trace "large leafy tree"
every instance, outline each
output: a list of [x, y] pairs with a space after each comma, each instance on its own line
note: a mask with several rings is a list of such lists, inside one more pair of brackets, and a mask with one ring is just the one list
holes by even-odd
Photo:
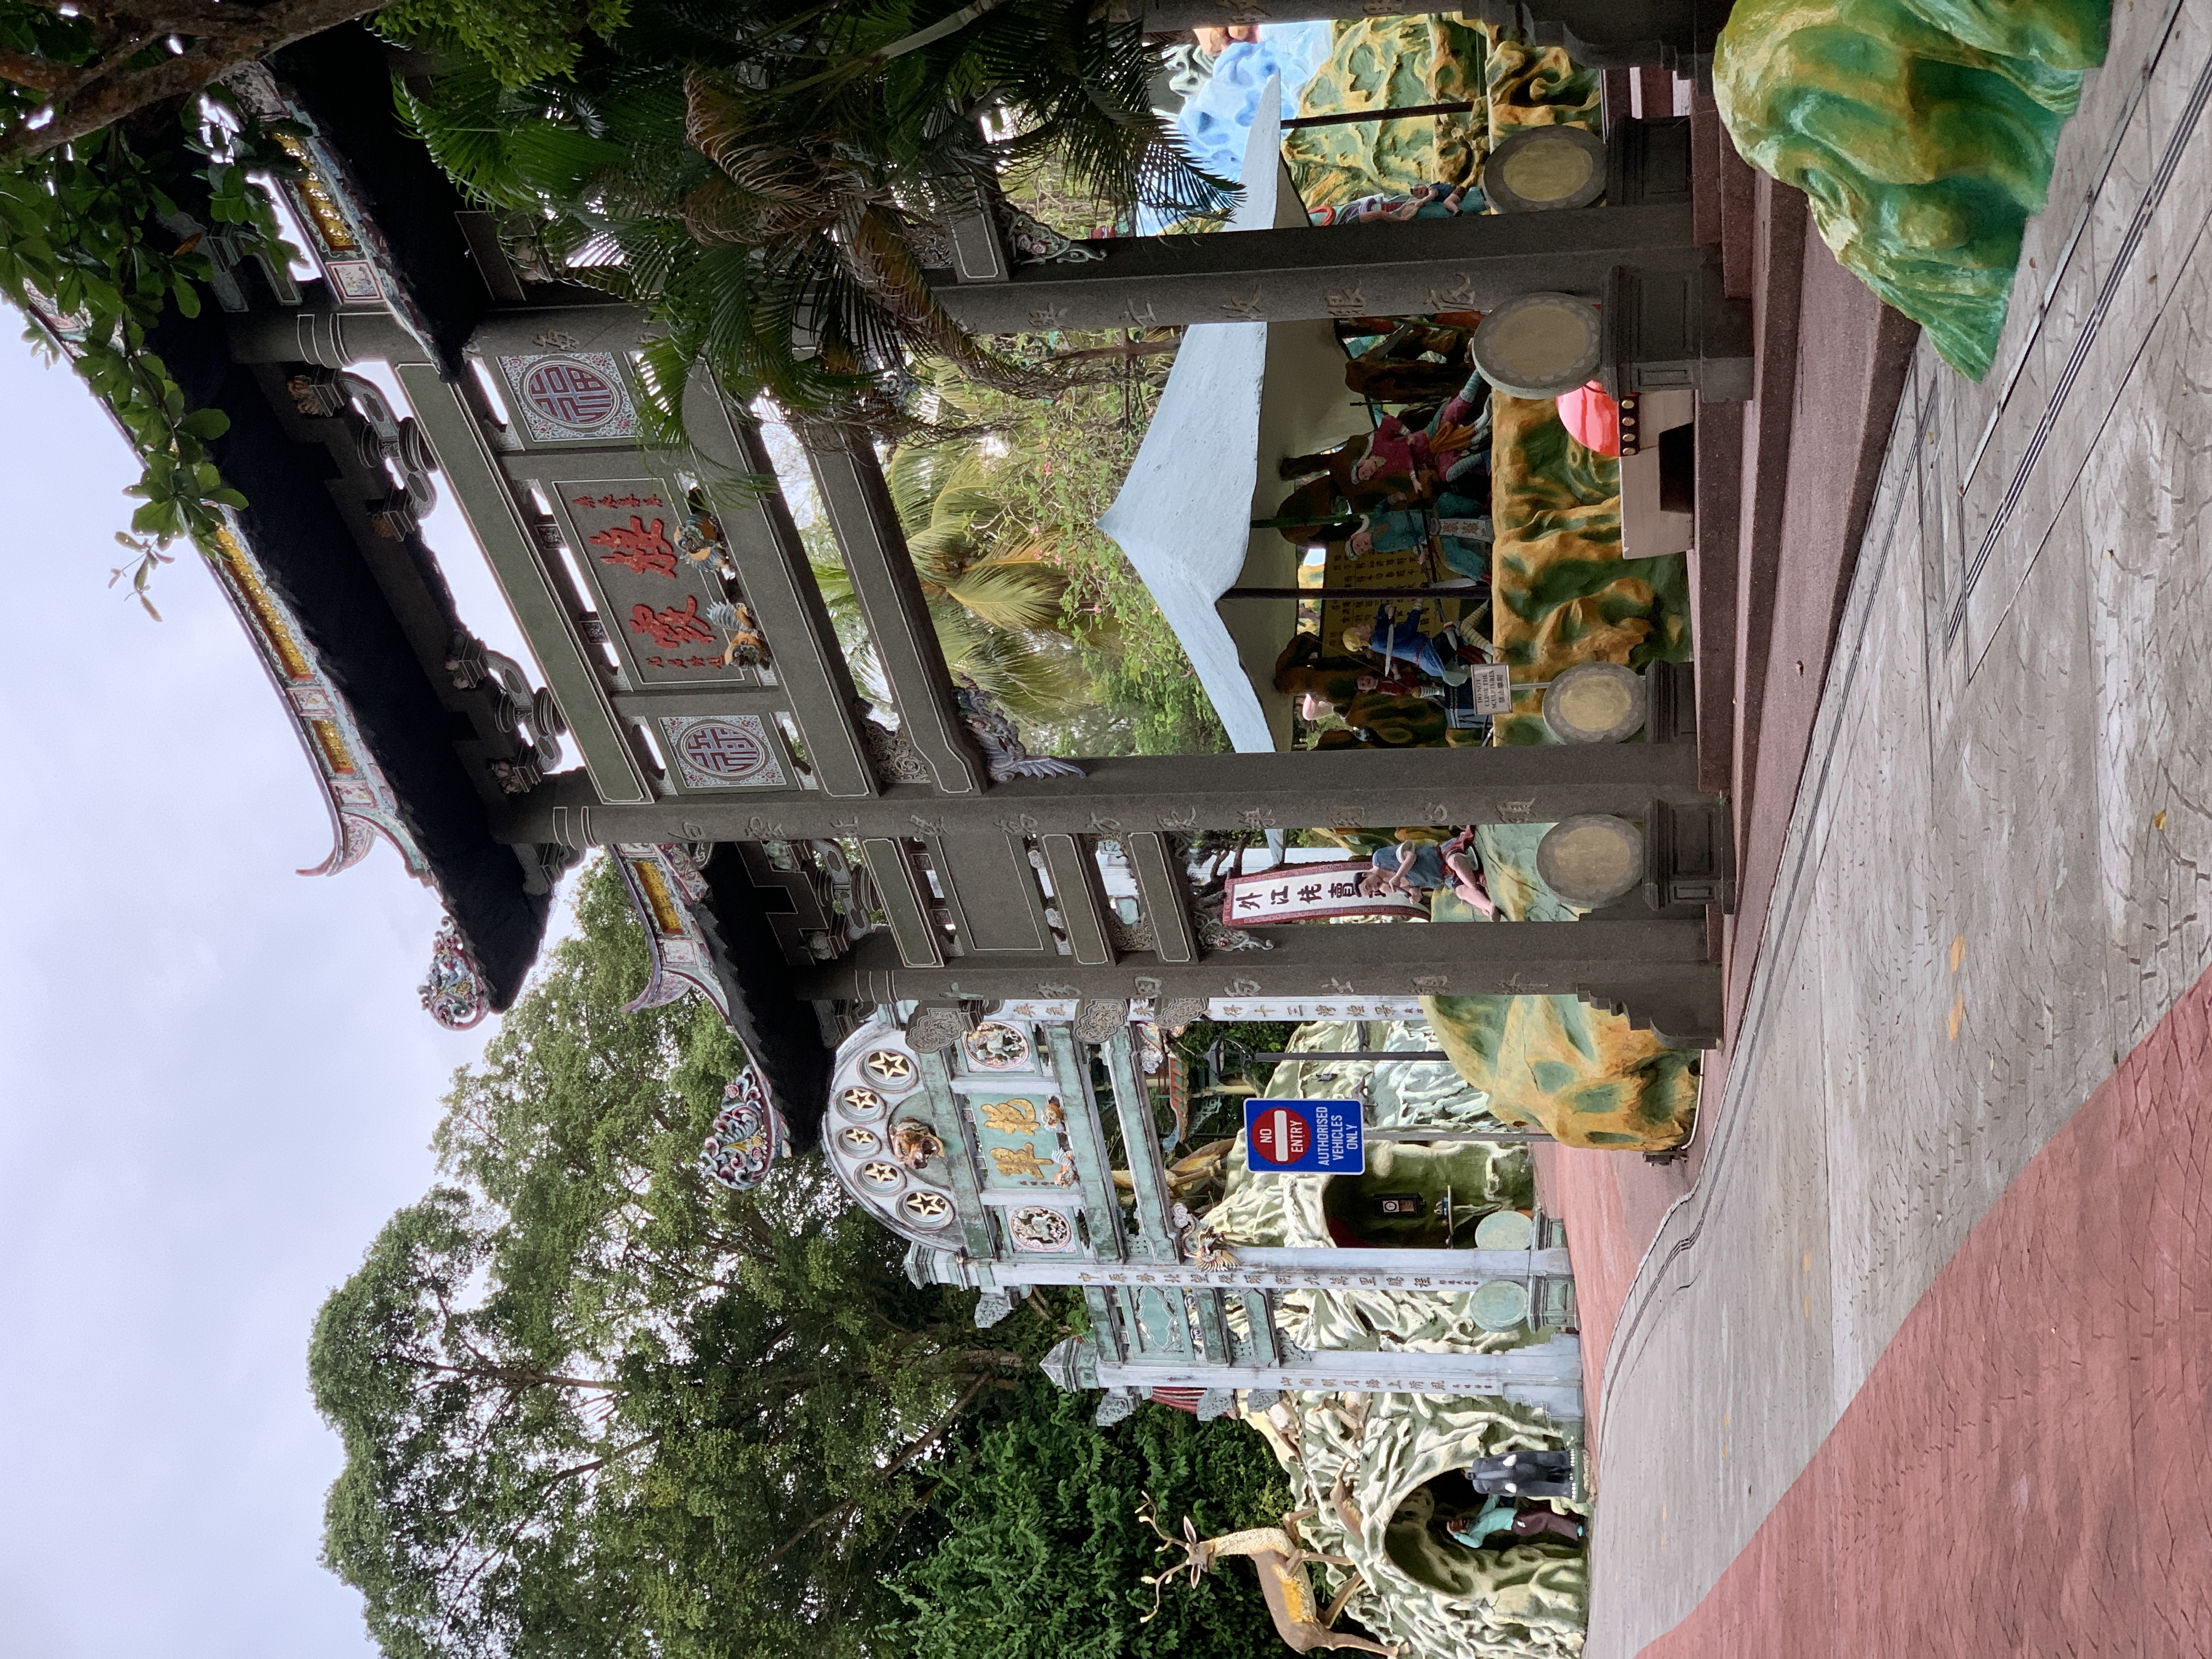
[[[240, 65], [377, 9], [379, 0], [0, 0], [0, 169], [64, 146], [142, 111], [189, 97]], [[565, 73], [580, 54], [585, 37], [609, 33], [623, 18], [621, 0], [400, 0], [393, 9], [398, 27], [431, 31], [464, 41], [511, 77]]]
[[317, 1321], [309, 1371], [318, 1405], [343, 1437], [347, 1462], [329, 1498], [326, 1559], [363, 1594], [371, 1632], [392, 1656], [859, 1654], [904, 1612], [886, 1578], [927, 1553], [945, 1528], [932, 1503], [948, 1454], [1009, 1405], [1058, 1326], [1030, 1305], [988, 1334], [972, 1327], [972, 1296], [909, 1285], [892, 1235], [844, 1203], [818, 1158], [789, 1159], [757, 1194], [732, 1195], [705, 1182], [693, 1160], [739, 1054], [713, 1012], [694, 1003], [629, 1014], [620, 1006], [644, 982], [645, 949], [616, 872], [602, 862], [579, 884], [579, 935], [563, 943], [475, 1069], [458, 1077], [437, 1140], [446, 1183], [394, 1217]]
[[663, 415], [673, 422], [684, 383], [701, 367], [743, 401], [769, 392], [799, 420], [858, 420], [881, 429], [912, 423], [900, 374], [914, 361], [938, 358], [988, 384], [1033, 389], [1039, 375], [966, 335], [930, 291], [921, 246], [947, 217], [997, 200], [1006, 171], [1048, 161], [1075, 186], [1104, 202], [1199, 210], [1219, 207], [1227, 187], [1197, 171], [1149, 103], [1154, 56], [1134, 24], [1108, 21], [1089, 0], [848, 0], [799, 7], [769, 0], [635, 0], [623, 26], [561, 76], [521, 79], [453, 30], [388, 12], [381, 26], [444, 55], [447, 67], [411, 110], [434, 155], [463, 185], [514, 216], [538, 256], [568, 276], [648, 306], [664, 330], [651, 355]]
[[1287, 1482], [1260, 1436], [1229, 1421], [1206, 1425], [1164, 1407], [1146, 1406], [1110, 1431], [1095, 1426], [1090, 1401], [1030, 1383], [1029, 1409], [998, 1426], [950, 1468], [941, 1503], [949, 1528], [938, 1546], [898, 1576], [913, 1612], [902, 1634], [916, 1659], [1270, 1659], [1284, 1652], [1246, 1564], [1229, 1559], [1196, 1586], [1146, 1587], [1142, 1579], [1173, 1562], [1136, 1511], [1149, 1498], [1171, 1528], [1188, 1515], [1206, 1536], [1276, 1522], [1288, 1506]]

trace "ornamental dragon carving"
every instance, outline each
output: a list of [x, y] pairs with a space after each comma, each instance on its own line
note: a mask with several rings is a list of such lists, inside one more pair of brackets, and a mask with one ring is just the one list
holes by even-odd
[[967, 675], [956, 676], [956, 701], [963, 720], [983, 752], [989, 777], [997, 783], [1018, 777], [1080, 777], [1085, 775], [1080, 767], [1065, 760], [1030, 755], [1015, 724], [1001, 706]]

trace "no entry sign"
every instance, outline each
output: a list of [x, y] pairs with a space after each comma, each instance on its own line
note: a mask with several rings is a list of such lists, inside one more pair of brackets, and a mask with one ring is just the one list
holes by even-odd
[[1356, 1100], [1248, 1099], [1245, 1109], [1249, 1166], [1254, 1173], [1304, 1172], [1357, 1175], [1365, 1172], [1361, 1104]]

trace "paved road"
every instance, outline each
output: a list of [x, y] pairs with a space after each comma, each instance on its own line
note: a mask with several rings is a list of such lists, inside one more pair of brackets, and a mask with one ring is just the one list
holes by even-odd
[[[1668, 1221], [1620, 1314], [1601, 1401], [1592, 1659], [1626, 1659], [1692, 1614], [1801, 1475], [1972, 1229], [2205, 970], [2212, 949], [2212, 603], [2203, 518], [2212, 493], [2212, 252], [2203, 236], [2212, 198], [2212, 1], [2122, 3], [2111, 58], [2065, 134], [2050, 212], [2033, 225], [2005, 342], [1987, 385], [1966, 383], [1920, 347], [1854, 580], [1737, 1049], [1696, 1192]], [[1985, 1457], [2062, 1406], [2072, 1368], [2115, 1359], [2063, 1343], [2127, 1343], [2120, 1326], [2062, 1322], [2053, 1342], [2006, 1348], [2016, 1370], [1966, 1379], [1990, 1399], [1988, 1417], [1948, 1418]], [[2157, 1214], [2126, 1212], [2128, 1188], [2090, 1182], [2065, 1224], [2160, 1228]], [[2139, 1583], [2091, 1554], [2072, 1607], [2083, 1621]], [[2087, 1256], [2035, 1291], [2064, 1300], [2112, 1294]], [[1990, 1319], [2028, 1316], [1984, 1285]], [[1793, 1651], [1786, 1623], [1766, 1651]]]

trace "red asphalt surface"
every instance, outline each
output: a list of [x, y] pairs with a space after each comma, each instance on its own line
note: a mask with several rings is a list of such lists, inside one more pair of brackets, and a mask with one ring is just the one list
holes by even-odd
[[2143, 1659], [2201, 1659], [2212, 1653], [2212, 973], [2206, 975], [2022, 1171], [1915, 1306], [1808, 1466], [1692, 1616], [1644, 1651], [1646, 1659], [1863, 1659], [1866, 1656], [2140, 1656]]

